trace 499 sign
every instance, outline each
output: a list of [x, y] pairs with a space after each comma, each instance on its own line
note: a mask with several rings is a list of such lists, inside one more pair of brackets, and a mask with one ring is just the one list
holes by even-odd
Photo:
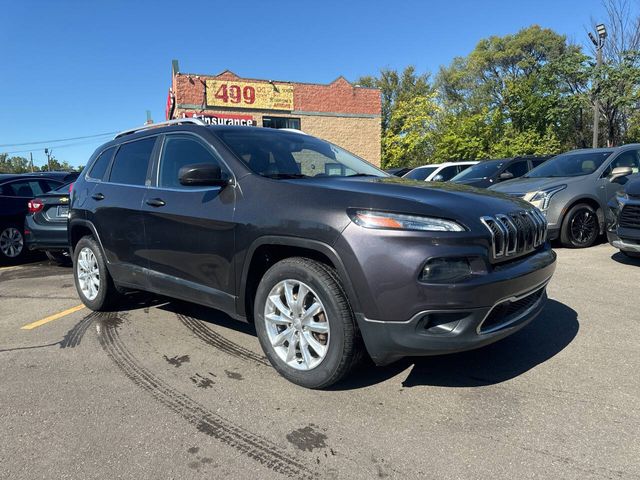
[[234, 107], [273, 110], [293, 110], [293, 86], [288, 84], [282, 84], [258, 82], [226, 81], [214, 80], [206, 80], [206, 100], [208, 106], [221, 107]]

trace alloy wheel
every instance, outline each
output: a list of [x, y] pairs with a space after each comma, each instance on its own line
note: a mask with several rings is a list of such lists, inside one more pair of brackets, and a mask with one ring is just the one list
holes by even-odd
[[85, 246], [79, 253], [77, 261], [76, 273], [79, 285], [83, 295], [90, 301], [95, 299], [98, 294], [100, 286], [100, 275], [97, 260], [92, 250]]
[[595, 235], [597, 235], [598, 225], [596, 216], [592, 211], [585, 209], [579, 211], [572, 217], [570, 227], [571, 236], [574, 242], [579, 245], [589, 245], [593, 240]]
[[324, 359], [328, 351], [330, 336], [330, 328], [325, 309], [317, 294], [306, 284], [298, 280], [286, 279], [276, 284], [271, 290], [267, 298], [264, 313], [265, 326], [269, 340], [279, 358], [289, 366], [298, 370], [310, 370], [318, 366]]
[[14, 258], [19, 256], [23, 249], [24, 245], [24, 241], [21, 231], [14, 227], [9, 227], [0, 232], [0, 250], [2, 254], [9, 258]]

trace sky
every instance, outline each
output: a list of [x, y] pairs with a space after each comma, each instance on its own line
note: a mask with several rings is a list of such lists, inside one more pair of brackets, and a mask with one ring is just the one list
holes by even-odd
[[[513, 33], [534, 23], [566, 35], [571, 41], [587, 45], [586, 31], [592, 20], [600, 21], [604, 16], [600, 0], [555, 0], [341, 1], [327, 0], [319, 1], [237, 0], [143, 1], [0, 0], [1, 17], [0, 44], [2, 105], [0, 109], [0, 152], [28, 157], [31, 150], [36, 165], [46, 164], [45, 147], [52, 149], [55, 158], [83, 166], [93, 151], [113, 135], [78, 140], [52, 141], [113, 132], [144, 124], [147, 109], [155, 122], [164, 120], [164, 110], [171, 79], [171, 60], [178, 59], [182, 73], [215, 74], [228, 69], [243, 77], [306, 82], [327, 83], [342, 75], [352, 81], [364, 75], [374, 75], [382, 68], [402, 69], [407, 65], [414, 64], [418, 72], [437, 72], [441, 65], [448, 65], [455, 56], [466, 56], [483, 37]], [[15, 144], [41, 142], [33, 146]]]

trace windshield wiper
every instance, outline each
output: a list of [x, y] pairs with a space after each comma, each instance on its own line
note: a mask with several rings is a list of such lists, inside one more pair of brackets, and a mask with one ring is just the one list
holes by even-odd
[[308, 178], [308, 176], [303, 174], [297, 173], [275, 173], [271, 174], [263, 174], [263, 176], [274, 179], [291, 179], [304, 178]]

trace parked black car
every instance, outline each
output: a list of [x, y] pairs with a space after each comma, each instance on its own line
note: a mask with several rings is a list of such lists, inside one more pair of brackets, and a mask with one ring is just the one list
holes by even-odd
[[[253, 127], [207, 126], [194, 119], [185, 119], [122, 133], [96, 151], [72, 190], [69, 225], [76, 287], [83, 303], [95, 311], [109, 308], [124, 289], [141, 289], [217, 308], [240, 320], [254, 322], [260, 343], [271, 363], [286, 378], [305, 387], [321, 388], [340, 380], [357, 360], [364, 345], [375, 363], [386, 364], [408, 355], [429, 355], [466, 350], [492, 343], [519, 330], [541, 311], [546, 297], [545, 290], [555, 268], [555, 255], [546, 241], [546, 224], [541, 213], [525, 201], [452, 184], [419, 182], [392, 177], [337, 146], [302, 133]], [[342, 166], [329, 175], [325, 164]]]
[[623, 192], [619, 193], [609, 204], [610, 212], [610, 217], [613, 221], [609, 225], [607, 229], [607, 235], [609, 243], [620, 250], [624, 254], [630, 257], [640, 258], [640, 177], [636, 175], [630, 178], [626, 184]]
[[399, 177], [403, 176], [407, 173], [413, 169], [409, 167], [397, 167], [395, 168], [386, 169], [385, 172], [392, 175]]
[[532, 169], [538, 166], [552, 156], [521, 156], [512, 158], [485, 160], [463, 171], [450, 180], [453, 182], [480, 188], [486, 188], [504, 181], [523, 176]]
[[28, 204], [28, 213], [25, 218], [24, 232], [26, 245], [29, 250], [36, 250], [43, 251], [49, 259], [61, 264], [65, 264], [70, 262], [67, 227], [69, 206], [69, 196], [74, 183], [67, 183], [56, 189], [30, 200]]
[[24, 245], [24, 234], [23, 230], [25, 218], [28, 212], [28, 202], [35, 197], [58, 187], [63, 184], [62, 175], [26, 174], [0, 174], [0, 261], [15, 261], [25, 252]]

